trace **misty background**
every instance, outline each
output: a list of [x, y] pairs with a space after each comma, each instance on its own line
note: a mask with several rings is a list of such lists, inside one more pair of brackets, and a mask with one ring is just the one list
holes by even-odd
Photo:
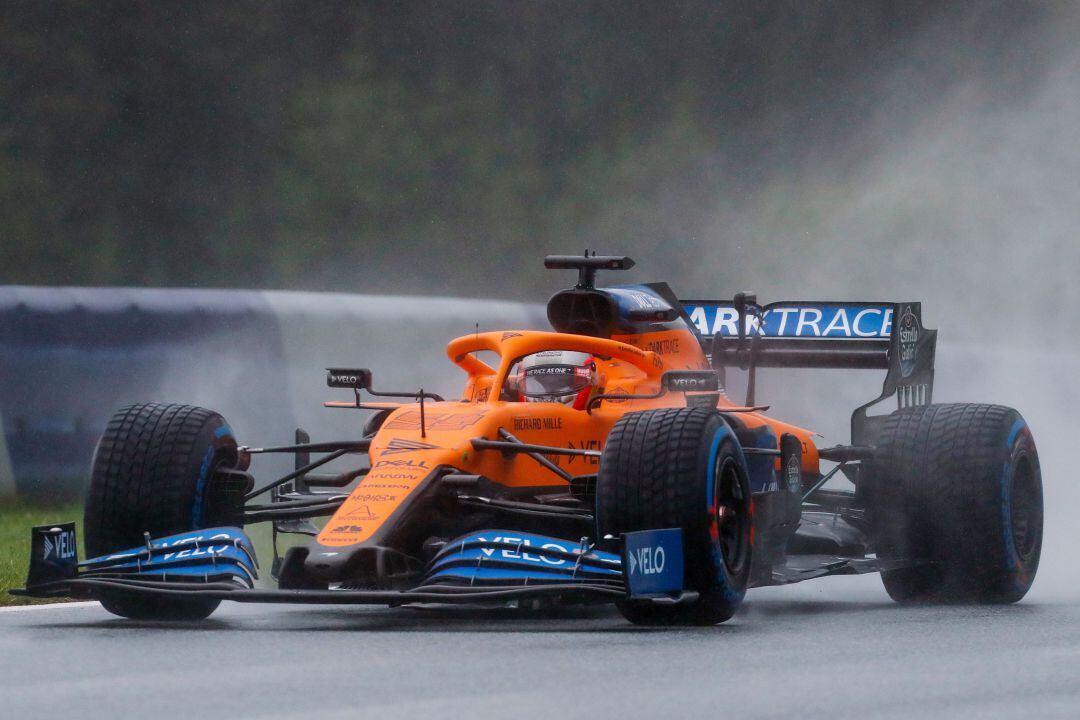
[[634, 255], [641, 277], [678, 278], [679, 291], [692, 295], [728, 294], [748, 283], [772, 297], [797, 291], [851, 295], [947, 285], [948, 304], [974, 310], [991, 285], [1005, 295], [1023, 290], [1017, 277], [1043, 276], [1017, 305], [1075, 304], [1076, 296], [1061, 268], [1076, 257], [1072, 220], [1080, 187], [1076, 141], [1080, 12], [1074, 3], [684, 2], [671, 4], [560, 2], [215, 3], [53, 2], [6, 3], [0, 18], [0, 209], [4, 220], [0, 281], [9, 283], [280, 288], [509, 297], [559, 287], [537, 262], [542, 252], [593, 249]]
[[[1080, 295], [1074, 286], [1080, 254], [1080, 4], [1041, 2], [683, 2], [670, 4], [561, 2], [177, 3], [91, 2], [5, 3], [0, 18], [0, 284], [287, 289], [494, 298], [539, 302], [573, 278], [542, 270], [542, 254], [590, 249], [632, 255], [639, 265], [611, 282], [667, 280], [681, 297], [722, 298], [750, 288], [762, 299], [921, 299], [926, 325], [940, 329], [936, 401], [995, 401], [1020, 408], [1032, 426], [1043, 460], [1047, 502], [1046, 545], [1036, 593], [1075, 592], [1080, 574], [1070, 556], [1072, 516], [1080, 502], [1070, 463], [1076, 423]], [[880, 376], [764, 372], [758, 395], [782, 416], [822, 432], [828, 445], [846, 441], [849, 409], [877, 394]], [[417, 349], [436, 353], [461, 327], [417, 337]]]

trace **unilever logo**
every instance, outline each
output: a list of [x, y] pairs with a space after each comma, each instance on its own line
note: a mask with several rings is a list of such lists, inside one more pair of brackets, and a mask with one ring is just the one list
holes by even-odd
[[801, 489], [801, 460], [800, 456], [796, 454], [792, 454], [789, 458], [786, 467], [786, 481], [789, 492], [795, 492]]
[[899, 323], [898, 331], [900, 366], [903, 378], [910, 376], [914, 370], [917, 353], [917, 345], [921, 332], [921, 328], [918, 319], [913, 312], [910, 304], [903, 307]]

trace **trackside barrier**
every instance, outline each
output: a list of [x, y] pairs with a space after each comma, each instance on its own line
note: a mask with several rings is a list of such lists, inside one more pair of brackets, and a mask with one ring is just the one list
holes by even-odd
[[323, 409], [321, 401], [338, 397], [326, 388], [324, 368], [336, 365], [371, 367], [380, 386], [411, 389], [420, 387], [452, 397], [459, 393], [464, 377], [445, 359], [444, 346], [450, 338], [479, 329], [547, 327], [543, 306], [490, 300], [271, 291], [0, 286], [0, 498], [47, 496], [51, 500], [76, 498], [84, 487], [95, 445], [111, 414], [122, 405], [145, 401], [190, 403], [218, 410], [229, 420], [242, 442], [290, 443], [292, 429], [302, 425], [315, 437], [337, 438], [361, 427], [367, 414]]

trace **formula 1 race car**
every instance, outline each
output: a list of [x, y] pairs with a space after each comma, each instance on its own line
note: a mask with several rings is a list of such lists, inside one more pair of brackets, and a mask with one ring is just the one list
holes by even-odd
[[[461, 399], [448, 401], [431, 393], [378, 391], [368, 369], [331, 368], [327, 385], [350, 392], [349, 400], [324, 403], [331, 408], [375, 411], [353, 439], [318, 443], [296, 429], [294, 445], [271, 447], [240, 446], [222, 415], [190, 405], [139, 404], [115, 413], [96, 450], [84, 521], [89, 560], [77, 562], [74, 523], [33, 528], [31, 569], [23, 595], [91, 597], [115, 614], [132, 618], [200, 619], [222, 601], [404, 605], [434, 603], [615, 603], [626, 618], [640, 624], [715, 624], [733, 616], [749, 587], [785, 584], [828, 575], [881, 572], [887, 592], [898, 601], [1015, 602], [1024, 596], [1034, 580], [1042, 543], [1042, 487], [1038, 456], [1030, 430], [1016, 410], [991, 404], [932, 404], [936, 331], [923, 327], [919, 302], [780, 302], [762, 306], [744, 292], [730, 301], [679, 301], [666, 284], [596, 288], [596, 272], [631, 268], [631, 258], [586, 255], [547, 257], [547, 268], [577, 270], [578, 283], [550, 298], [547, 314], [555, 332], [513, 330], [473, 334], [450, 341], [446, 354], [468, 375]], [[770, 418], [755, 400], [755, 372], [762, 368], [885, 369], [883, 392], [851, 415], [852, 444], [818, 449], [810, 431]], [[241, 528], [259, 521], [273, 524], [275, 589], [259, 586], [254, 546]], [[293, 453], [296, 470], [257, 488], [249, 470], [253, 457], [267, 453]], [[727, 396], [726, 371], [745, 369], [748, 395], [741, 405]], [[353, 454], [369, 460], [333, 474], [315, 470]], [[280, 533], [307, 534], [311, 539], [277, 556]], [[896, 410], [871, 416], [870, 407], [894, 397]]]

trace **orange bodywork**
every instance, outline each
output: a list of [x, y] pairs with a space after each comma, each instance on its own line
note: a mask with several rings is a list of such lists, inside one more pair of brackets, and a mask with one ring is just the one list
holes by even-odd
[[[589, 412], [558, 403], [529, 403], [501, 398], [508, 373], [519, 358], [541, 351], [555, 349], [588, 353], [596, 360], [599, 380], [594, 394], [645, 395], [659, 393], [662, 373], [668, 370], [705, 369], [709, 366], [697, 338], [688, 330], [668, 330], [609, 339], [552, 332], [514, 331], [480, 333], [457, 338], [447, 345], [448, 357], [468, 374], [463, 394], [460, 401], [425, 402], [422, 429], [420, 404], [384, 405], [395, 408], [383, 423], [370, 447], [371, 469], [318, 535], [320, 545], [338, 547], [355, 545], [369, 540], [435, 468], [448, 465], [464, 473], [480, 475], [508, 487], [566, 489], [567, 481], [526, 454], [474, 449], [470, 441], [477, 438], [497, 440], [502, 428], [524, 443], [588, 450], [601, 450], [613, 425], [627, 412], [688, 405], [685, 393], [667, 393], [651, 399], [604, 399]], [[809, 432], [735, 405], [721, 392], [718, 410], [737, 413], [746, 427], [771, 426], [778, 437], [788, 432], [803, 440], [803, 471], [818, 473], [818, 455]], [[548, 459], [573, 476], [596, 474], [598, 459], [594, 457], [548, 455]], [[474, 354], [485, 351], [498, 355], [498, 367], [491, 367]], [[332, 402], [328, 407], [356, 406], [352, 403]]]

